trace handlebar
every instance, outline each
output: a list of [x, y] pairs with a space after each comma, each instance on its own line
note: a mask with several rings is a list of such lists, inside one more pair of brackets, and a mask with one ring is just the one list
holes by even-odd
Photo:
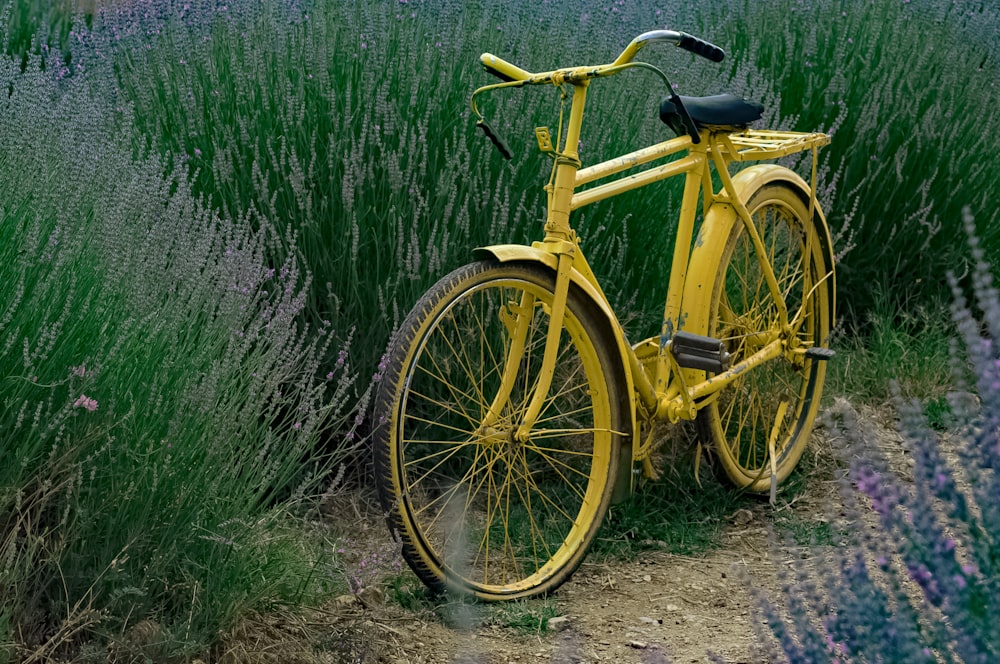
[[631, 63], [638, 51], [650, 44], [659, 43], [671, 43], [685, 50], [715, 62], [721, 62], [726, 54], [722, 49], [706, 41], [683, 32], [670, 30], [658, 30], [644, 33], [635, 38], [613, 62], [605, 65], [577, 67], [554, 70], [537, 74], [529, 72], [490, 53], [483, 53], [480, 59], [487, 72], [509, 83], [519, 82], [523, 84], [572, 83], [617, 73]]
[[643, 67], [658, 74], [672, 94], [671, 100], [675, 105], [693, 142], [698, 143], [700, 139], [698, 131], [681, 100], [673, 91], [665, 74], [657, 68], [647, 63], [634, 61], [636, 54], [648, 44], [668, 43], [715, 62], [721, 62], [726, 54], [722, 49], [708, 42], [683, 32], [668, 30], [657, 30], [644, 33], [633, 39], [613, 62], [603, 65], [566, 68], [539, 73], [532, 73], [489, 53], [483, 53], [479, 59], [487, 72], [501, 79], [503, 82], [481, 87], [474, 92], [470, 103], [473, 112], [478, 118], [477, 124], [507, 160], [511, 158], [511, 151], [498, 135], [491, 129], [477, 109], [475, 99], [482, 92], [503, 88], [539, 84], [567, 84], [580, 85], [591, 79], [615, 74], [629, 68]]

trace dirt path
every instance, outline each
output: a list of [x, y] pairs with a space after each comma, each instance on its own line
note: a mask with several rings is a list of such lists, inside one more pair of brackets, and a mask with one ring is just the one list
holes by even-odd
[[[377, 583], [370, 579], [360, 596], [344, 596], [311, 620], [298, 619], [284, 625], [266, 624], [270, 637], [260, 639], [261, 647], [230, 651], [231, 661], [440, 663], [495, 664], [534, 662], [707, 662], [709, 650], [730, 663], [767, 662], [756, 644], [751, 613], [751, 593], [746, 572], [755, 584], [777, 597], [782, 570], [788, 569], [801, 550], [769, 546], [769, 530], [793, 523], [806, 531], [826, 524], [834, 488], [824, 431], [814, 440], [803, 490], [788, 498], [779, 494], [778, 504], [772, 507], [764, 500], [747, 503], [729, 515], [719, 544], [704, 555], [692, 557], [657, 551], [642, 552], [633, 560], [586, 560], [576, 574], [550, 598], [498, 609], [498, 605], [436, 604], [421, 599], [420, 585], [408, 570], [386, 569]], [[354, 541], [385, 542], [384, 525], [369, 500], [353, 498], [352, 536]], [[880, 425], [877, 445], [905, 466], [905, 455], [891, 429]], [[533, 618], [535, 627], [515, 624], [523, 617]], [[261, 624], [243, 631], [261, 634]], [[885, 420], [884, 415], [868, 414], [868, 419]], [[281, 652], [279, 659], [261, 654]], [[536, 628], [543, 621], [549, 629]]]
[[[550, 599], [533, 603], [556, 617], [545, 631], [503, 626], [513, 616], [535, 610], [531, 603], [523, 603], [498, 616], [495, 608], [457, 603], [447, 607], [403, 609], [390, 589], [361, 595], [360, 601], [344, 597], [335, 612], [346, 623], [361, 624], [363, 636], [354, 636], [357, 645], [345, 659], [329, 661], [503, 664], [509, 662], [706, 662], [709, 649], [727, 662], [757, 662], [750, 610], [750, 593], [744, 572], [750, 572], [756, 584], [776, 588], [774, 567], [790, 561], [774, 560], [768, 546], [767, 521], [774, 521], [775, 509], [764, 502], [750, 509], [741, 508], [730, 520], [719, 546], [704, 556], [691, 557], [653, 551], [641, 554], [636, 560], [585, 561], [574, 577]], [[799, 501], [794, 508], [815, 509], [806, 501]]]
[[[586, 560], [576, 574], [549, 599], [525, 603], [506, 609], [469, 604], [400, 606], [400, 589], [391, 587], [392, 579], [357, 599], [345, 596], [332, 611], [336, 619], [361, 631], [342, 642], [347, 651], [328, 661], [504, 664], [508, 662], [706, 662], [710, 650], [729, 663], [766, 661], [756, 654], [747, 573], [753, 577], [754, 584], [775, 591], [778, 586], [775, 570], [792, 560], [778, 549], [776, 559], [768, 544], [768, 527], [790, 516], [802, 524], [825, 519], [825, 508], [820, 496], [830, 493], [832, 486], [817, 486], [814, 494], [796, 496], [795, 504], [781, 503], [773, 508], [765, 501], [750, 503], [729, 516], [719, 545], [702, 556], [683, 556], [657, 551], [644, 551], [635, 560]], [[377, 537], [384, 525], [375, 518], [363, 527]], [[508, 626], [526, 617], [535, 621], [536, 628]], [[402, 593], [420, 594], [420, 585], [414, 578]], [[554, 616], [543, 631], [536, 626]], [[405, 568], [395, 579], [411, 576]]]
[[706, 648], [710, 648], [729, 662], [750, 662], [752, 635], [749, 619], [749, 597], [745, 585], [732, 573], [733, 564], [756, 566], [766, 554], [756, 553], [733, 537], [732, 545], [703, 558], [690, 558], [654, 553], [637, 561], [608, 564], [584, 564], [571, 583], [560, 590], [556, 599], [560, 626], [543, 634], [526, 634], [498, 626], [468, 629], [447, 628], [439, 622], [425, 621], [404, 625], [398, 644], [397, 661], [439, 663], [456, 661], [493, 663], [542, 661], [547, 662], [705, 662]]

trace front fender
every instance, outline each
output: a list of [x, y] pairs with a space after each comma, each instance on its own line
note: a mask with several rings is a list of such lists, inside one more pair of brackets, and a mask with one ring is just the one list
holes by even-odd
[[[615, 481], [614, 492], [612, 502], [616, 504], [628, 497], [631, 492], [633, 475], [632, 470], [632, 459], [637, 456], [640, 442], [636, 417], [634, 380], [629, 369], [629, 362], [627, 354], [630, 350], [616, 317], [604, 297], [586, 277], [574, 268], [571, 273], [572, 282], [586, 294], [602, 313], [607, 326], [605, 331], [614, 339], [620, 359], [620, 377], [626, 385], [626, 395], [618, 395], [627, 400], [627, 410], [630, 429], [629, 440], [622, 441], [618, 458], [618, 476]], [[540, 263], [555, 272], [558, 265], [558, 257], [554, 254], [532, 246], [507, 244], [481, 247], [474, 250], [474, 255], [478, 258], [493, 258], [501, 262], [518, 261]]]

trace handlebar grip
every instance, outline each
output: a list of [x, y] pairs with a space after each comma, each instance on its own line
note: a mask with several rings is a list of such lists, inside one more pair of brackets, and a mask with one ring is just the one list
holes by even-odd
[[724, 50], [715, 45], [686, 33], [681, 33], [681, 37], [678, 43], [679, 47], [714, 62], [721, 62], [725, 56]]
[[503, 139], [496, 135], [485, 121], [479, 120], [477, 124], [491, 141], [505, 159], [509, 160], [512, 158], [512, 154], [509, 148]]

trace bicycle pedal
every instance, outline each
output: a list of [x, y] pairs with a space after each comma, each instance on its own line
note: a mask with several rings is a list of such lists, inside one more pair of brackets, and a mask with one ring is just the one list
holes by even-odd
[[729, 368], [731, 356], [720, 339], [679, 331], [672, 338], [670, 344], [670, 350], [679, 367], [703, 370], [715, 373], [721, 373]]
[[815, 346], [805, 350], [805, 356], [806, 358], [818, 361], [827, 361], [831, 359], [835, 356], [836, 352], [832, 349]]

